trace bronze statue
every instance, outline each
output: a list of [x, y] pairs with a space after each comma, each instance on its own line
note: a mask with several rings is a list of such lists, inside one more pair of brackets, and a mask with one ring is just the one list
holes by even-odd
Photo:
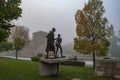
[[56, 56], [59, 48], [60, 49], [61, 57], [63, 57], [62, 53], [62, 49], [61, 42], [62, 44], [62, 39], [59, 33], [58, 36], [56, 39]]
[[53, 52], [54, 53], [54, 57], [56, 57], [55, 51], [54, 40], [55, 42], [54, 33], [56, 30], [55, 28], [52, 28], [52, 31], [49, 32], [47, 36], [46, 35], [47, 40], [46, 53], [47, 53], [46, 58], [48, 58], [48, 54], [49, 52]]

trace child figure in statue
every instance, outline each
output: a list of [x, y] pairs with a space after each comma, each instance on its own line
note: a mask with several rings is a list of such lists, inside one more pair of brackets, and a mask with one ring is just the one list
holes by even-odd
[[61, 47], [62, 39], [60, 35], [59, 33], [58, 36], [56, 39], [56, 56], [59, 48], [60, 49], [61, 57], [63, 57], [62, 50], [62, 45]]

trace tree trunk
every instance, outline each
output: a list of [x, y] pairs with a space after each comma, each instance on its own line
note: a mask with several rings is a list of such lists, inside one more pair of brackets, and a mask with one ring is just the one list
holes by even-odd
[[17, 57], [17, 52], [19, 51], [15, 50], [15, 52], [16, 56], [15, 54], [17, 60], [18, 55]]
[[95, 53], [93, 53], [93, 69], [95, 69]]

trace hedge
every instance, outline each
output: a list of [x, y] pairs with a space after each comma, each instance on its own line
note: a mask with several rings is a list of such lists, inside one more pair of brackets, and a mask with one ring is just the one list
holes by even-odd
[[60, 63], [63, 65], [74, 66], [79, 66], [84, 67], [85, 66], [85, 62], [81, 62], [77, 61], [78, 62], [71, 61], [68, 61]]
[[43, 55], [42, 53], [39, 53], [35, 56], [31, 57], [31, 60], [37, 62], [41, 59], [39, 58], [44, 56]]

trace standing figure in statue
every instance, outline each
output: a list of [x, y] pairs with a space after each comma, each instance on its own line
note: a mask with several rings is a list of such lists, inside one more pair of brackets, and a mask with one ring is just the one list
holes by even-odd
[[47, 39], [46, 52], [47, 53], [46, 58], [48, 58], [48, 53], [52, 51], [54, 53], [54, 57], [56, 57], [55, 50], [54, 42], [55, 38], [54, 37], [54, 32], [57, 30], [54, 28], [52, 28], [52, 32], [51, 30], [46, 37]]
[[56, 39], [56, 56], [59, 48], [60, 49], [61, 57], [63, 57], [62, 50], [62, 45], [61, 47], [62, 39], [60, 35], [59, 33], [58, 36]]

